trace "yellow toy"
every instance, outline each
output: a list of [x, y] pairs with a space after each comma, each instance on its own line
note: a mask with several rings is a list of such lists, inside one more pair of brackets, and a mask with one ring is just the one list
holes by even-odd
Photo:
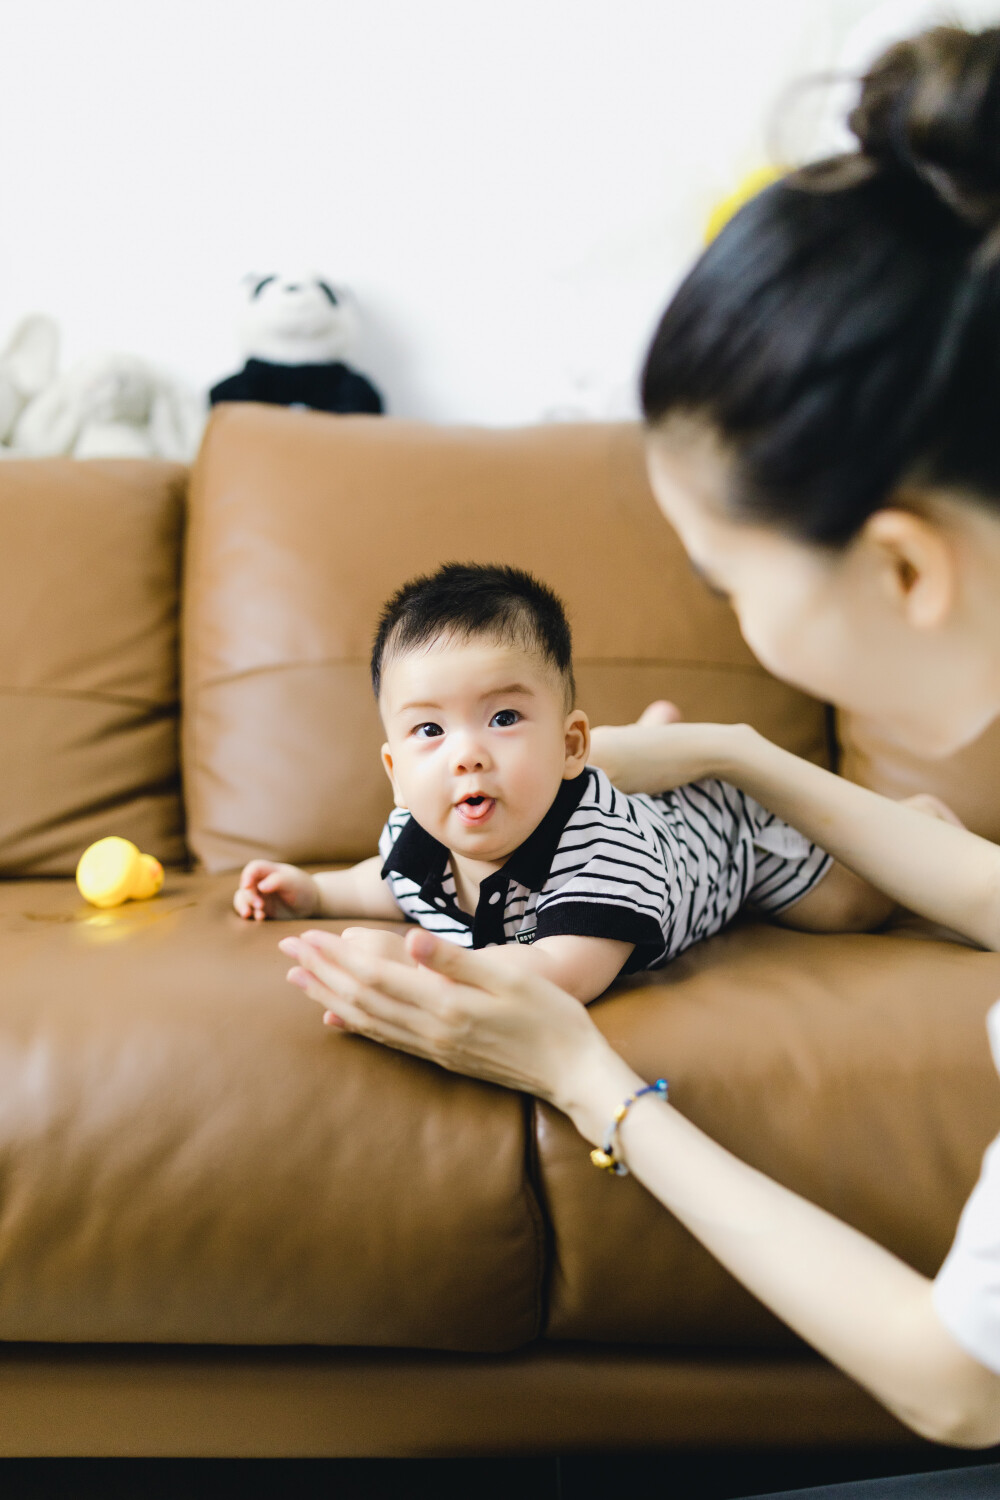
[[82, 855], [76, 870], [76, 882], [83, 897], [94, 906], [105, 908], [116, 906], [130, 899], [143, 900], [155, 896], [162, 887], [164, 879], [163, 867], [153, 856], [141, 853], [135, 844], [121, 837], [110, 836], [93, 843]]
[[786, 174], [787, 169], [765, 166], [754, 169], [745, 176], [734, 191], [715, 205], [709, 216], [705, 230], [704, 241], [706, 245], [712, 242], [724, 226], [742, 207], [759, 193]]

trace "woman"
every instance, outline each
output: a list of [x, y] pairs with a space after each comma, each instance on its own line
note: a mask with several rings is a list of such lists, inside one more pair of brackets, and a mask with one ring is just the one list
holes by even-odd
[[[642, 387], [652, 483], [661, 507], [708, 583], [729, 597], [747, 642], [770, 671], [815, 695], [893, 726], [901, 745], [944, 755], [973, 740], [1000, 712], [1000, 28], [974, 35], [944, 27], [892, 48], [870, 71], [850, 121], [859, 151], [787, 177], [745, 207], [701, 258], [665, 313], [647, 358]], [[1000, 1441], [1000, 1140], [991, 1149], [946, 1265], [932, 1283], [847, 1226], [733, 1158], [652, 1093], [632, 1105], [606, 1148], [772, 1310], [922, 1435], [982, 1447]], [[285, 946], [299, 961], [288, 977], [327, 1008], [329, 1022], [551, 1101], [596, 1145], [621, 1103], [645, 1085], [606, 1043], [580, 1005], [543, 981], [469, 968], [466, 952], [416, 930], [407, 941], [423, 968], [406, 970], [321, 933]], [[624, 789], [651, 790], [714, 774], [740, 785], [900, 901], [990, 947], [1000, 947], [1000, 852], [966, 831], [879, 798], [775, 749], [746, 727], [669, 724], [656, 711], [637, 726], [595, 732], [595, 758]], [[1000, 1005], [991, 1016], [1000, 1068]]]

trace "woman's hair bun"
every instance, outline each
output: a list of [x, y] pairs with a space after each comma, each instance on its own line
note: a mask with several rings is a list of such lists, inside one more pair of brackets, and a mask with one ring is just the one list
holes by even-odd
[[862, 81], [861, 96], [848, 121], [865, 155], [873, 165], [921, 180], [962, 220], [982, 234], [1000, 224], [1000, 26], [976, 33], [943, 25], [890, 47], [875, 63]]

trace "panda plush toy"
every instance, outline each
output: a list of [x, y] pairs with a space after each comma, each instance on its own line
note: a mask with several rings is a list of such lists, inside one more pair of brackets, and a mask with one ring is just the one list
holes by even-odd
[[353, 305], [348, 295], [314, 273], [298, 275], [267, 275], [246, 278], [246, 300], [240, 325], [241, 341], [247, 360], [242, 370], [216, 384], [209, 393], [211, 403], [250, 401], [337, 413], [383, 413], [383, 399], [373, 384], [344, 361], [353, 348], [356, 325]]

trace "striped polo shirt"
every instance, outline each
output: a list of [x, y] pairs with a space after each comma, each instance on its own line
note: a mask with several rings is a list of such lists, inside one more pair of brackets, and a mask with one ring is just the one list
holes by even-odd
[[472, 949], [568, 934], [613, 939], [635, 944], [623, 973], [660, 966], [696, 942], [722, 930], [746, 904], [775, 915], [798, 901], [820, 881], [832, 862], [826, 853], [736, 788], [712, 778], [657, 795], [626, 795], [614, 787], [603, 772], [590, 766], [575, 779], [564, 781], [544, 819], [498, 870], [483, 880], [474, 916], [459, 908], [447, 848], [426, 832], [405, 809], [394, 809], [381, 835], [382, 875], [404, 915], [443, 937]]

